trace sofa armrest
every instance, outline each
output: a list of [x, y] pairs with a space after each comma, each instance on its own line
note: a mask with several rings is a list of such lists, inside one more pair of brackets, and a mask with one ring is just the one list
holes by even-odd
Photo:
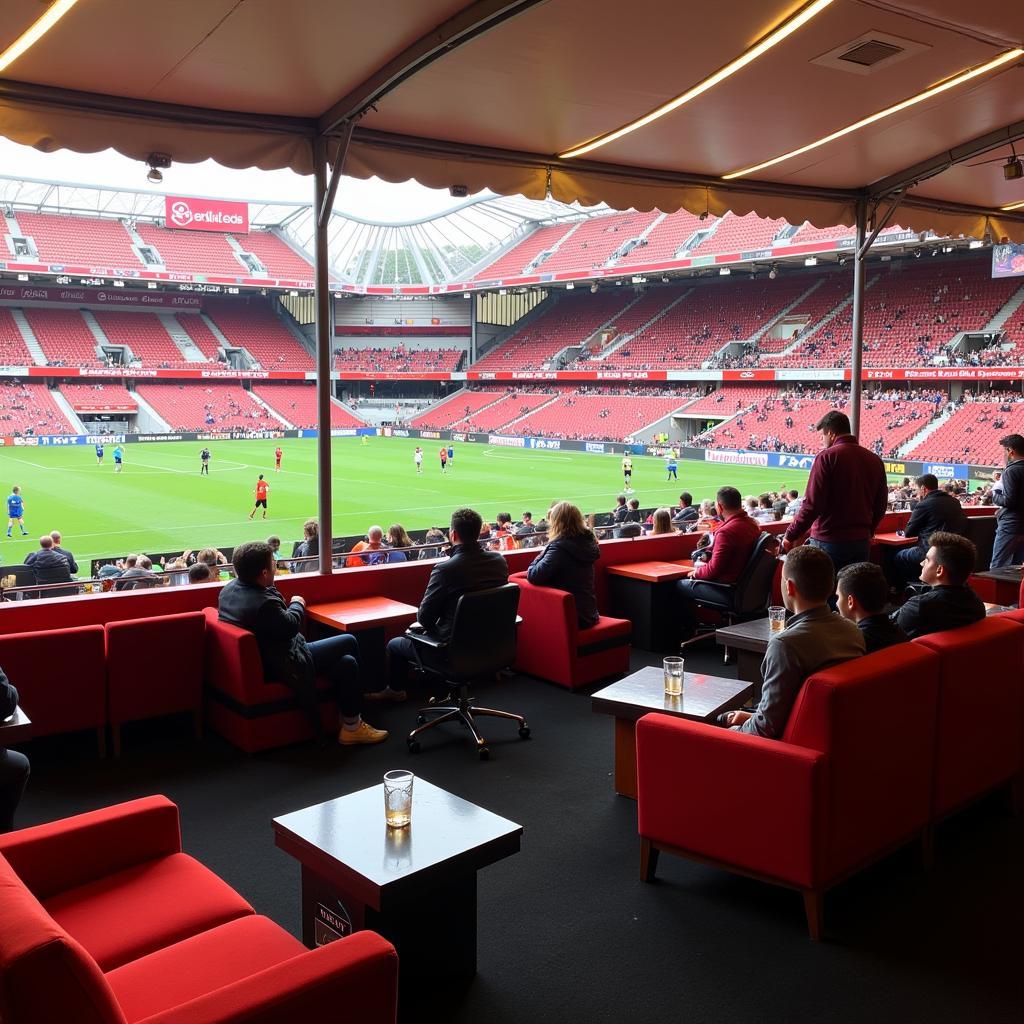
[[165, 796], [150, 796], [0, 836], [0, 850], [35, 897], [42, 899], [146, 861], [181, 852], [178, 808]]
[[638, 826], [641, 836], [747, 872], [801, 887], [813, 887], [817, 882], [824, 836], [826, 755], [818, 751], [654, 713], [637, 722]]
[[325, 1021], [342, 1019], [368, 1024], [392, 1024], [396, 1020], [398, 959], [393, 946], [374, 932], [362, 931], [275, 965], [268, 969], [173, 1008], [146, 1018], [138, 1024], [278, 1024], [282, 1021]]

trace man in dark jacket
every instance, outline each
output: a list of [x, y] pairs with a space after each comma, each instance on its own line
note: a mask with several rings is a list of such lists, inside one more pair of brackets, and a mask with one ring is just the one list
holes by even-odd
[[888, 488], [884, 465], [879, 457], [859, 444], [852, 434], [848, 416], [835, 410], [825, 413], [814, 428], [822, 433], [825, 447], [813, 462], [804, 498], [785, 535], [782, 551], [788, 551], [810, 530], [810, 544], [827, 551], [837, 571], [846, 565], [869, 560], [870, 541], [887, 508]]
[[951, 533], [935, 532], [930, 539], [930, 546], [922, 564], [921, 580], [931, 587], [929, 591], [911, 598], [890, 616], [911, 639], [932, 633], [963, 627], [984, 619], [986, 614], [983, 602], [967, 585], [967, 580], [974, 568], [976, 556], [976, 546], [966, 538]]
[[[32, 569], [35, 581], [39, 585], [71, 582], [71, 572], [67, 559], [54, 550], [54, 543], [51, 535], [45, 535], [40, 538], [40, 548], [26, 557], [24, 564]], [[73, 588], [43, 591], [40, 596], [49, 597], [73, 595], [77, 591]]]
[[699, 517], [699, 512], [693, 505], [693, 500], [692, 495], [688, 492], [684, 492], [680, 494], [678, 507], [673, 515], [672, 520], [673, 525], [678, 526], [685, 526], [696, 522]]
[[[0, 833], [8, 832], [14, 829], [14, 815], [25, 789], [30, 773], [29, 761], [23, 754], [0, 747]], [[18, 707], [19, 699], [18, 692], [8, 679], [4, 672], [0, 668], [0, 722], [10, 717]]]
[[1019, 434], [1011, 434], [999, 441], [1006, 453], [1006, 467], [998, 486], [993, 489], [993, 502], [999, 507], [996, 531], [990, 566], [990, 570], [1024, 562], [1024, 438]]
[[967, 518], [959, 501], [951, 494], [939, 489], [938, 480], [933, 474], [923, 474], [915, 479], [918, 502], [903, 531], [906, 537], [918, 538], [919, 544], [895, 551], [892, 560], [892, 582], [899, 586], [919, 579], [921, 562], [926, 556], [931, 535], [938, 531], [967, 536]]
[[908, 640], [907, 636], [885, 611], [888, 595], [888, 585], [882, 569], [874, 563], [862, 562], [849, 565], [840, 570], [837, 580], [838, 612], [845, 618], [854, 621], [863, 634], [868, 654]]
[[58, 531], [52, 531], [50, 535], [53, 541], [53, 550], [64, 557], [68, 562], [70, 571], [72, 575], [76, 575], [79, 571], [79, 567], [72, 553], [66, 549], [62, 547], [62, 534]]
[[266, 542], [252, 541], [235, 547], [232, 560], [237, 578], [224, 586], [219, 596], [219, 619], [252, 632], [257, 642], [266, 680], [283, 683], [295, 691], [303, 710], [314, 726], [317, 737], [321, 737], [321, 718], [315, 690], [315, 676], [324, 676], [331, 682], [341, 719], [338, 741], [343, 745], [373, 744], [387, 739], [388, 732], [375, 729], [361, 718], [362, 697], [359, 677], [358, 642], [350, 634], [342, 634], [307, 644], [301, 632], [305, 616], [305, 599], [296, 595], [288, 604], [273, 584], [276, 568], [272, 550]]
[[[453, 512], [449, 534], [452, 547], [449, 558], [434, 565], [418, 610], [417, 620], [431, 637], [441, 640], [449, 640], [458, 599], [465, 593], [500, 586], [508, 582], [508, 568], [504, 557], [497, 552], [488, 551], [480, 546], [481, 516], [472, 509], [462, 508]], [[410, 665], [416, 662], [416, 653], [412, 641], [404, 636], [390, 640], [387, 646], [390, 684], [381, 695], [403, 694]]]

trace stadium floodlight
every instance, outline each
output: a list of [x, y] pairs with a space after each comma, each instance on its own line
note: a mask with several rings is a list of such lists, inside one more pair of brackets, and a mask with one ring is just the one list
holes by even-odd
[[988, 62], [965, 70], [915, 95], [865, 117], [858, 121], [810, 143], [771, 159], [722, 175], [723, 180], [730, 180], [752, 174], [823, 146], [880, 120], [884, 119], [975, 79], [1024, 56], [1024, 49], [1014, 48], [1001, 53]]
[[731, 268], [727, 267], [721, 267], [719, 270], [719, 276], [727, 276], [731, 274]]
[[804, 262], [805, 266], [810, 267], [816, 266], [818, 262], [817, 258], [813, 256], [808, 256]]
[[617, 140], [638, 129], [648, 125], [696, 98], [718, 85], [760, 57], [827, 8], [834, 0], [814, 0], [802, 8], [732, 61], [695, 85], [685, 92], [633, 121], [615, 130], [602, 135], [560, 154], [561, 160], [578, 157]]
[[0, 73], [35, 44], [49, 31], [74, 7], [78, 0], [56, 0], [31, 25], [0, 54]]

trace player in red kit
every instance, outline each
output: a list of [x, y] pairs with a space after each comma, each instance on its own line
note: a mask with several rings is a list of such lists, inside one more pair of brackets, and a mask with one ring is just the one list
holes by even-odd
[[263, 512], [262, 518], [266, 520], [267, 514], [269, 485], [265, 480], [263, 474], [260, 474], [255, 488], [255, 504], [253, 509], [248, 518], [253, 519], [256, 511], [262, 506]]
[[281, 469], [281, 464], [283, 452], [280, 446], [278, 446], [275, 451], [275, 471], [280, 473]]

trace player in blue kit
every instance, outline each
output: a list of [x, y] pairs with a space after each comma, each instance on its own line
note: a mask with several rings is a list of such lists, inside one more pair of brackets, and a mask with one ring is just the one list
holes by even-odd
[[95, 449], [97, 460], [97, 464], [102, 466], [104, 455], [104, 444], [99, 442], [95, 445]]
[[674, 452], [670, 451], [665, 457], [667, 476], [667, 480], [666, 482], [677, 479], [677, 474], [678, 464]]
[[123, 459], [123, 448], [119, 445], [114, 448], [113, 453], [115, 468], [115, 473], [119, 473], [122, 471]]
[[453, 469], [454, 453], [454, 448], [450, 443], [447, 448], [447, 455], [448, 467], [449, 471]]
[[9, 520], [7, 531], [7, 537], [12, 537], [12, 529], [14, 522], [18, 522], [21, 529], [22, 536], [27, 536], [27, 532], [25, 528], [23, 520], [24, 502], [18, 486], [14, 486], [11, 493], [7, 499], [7, 505]]

